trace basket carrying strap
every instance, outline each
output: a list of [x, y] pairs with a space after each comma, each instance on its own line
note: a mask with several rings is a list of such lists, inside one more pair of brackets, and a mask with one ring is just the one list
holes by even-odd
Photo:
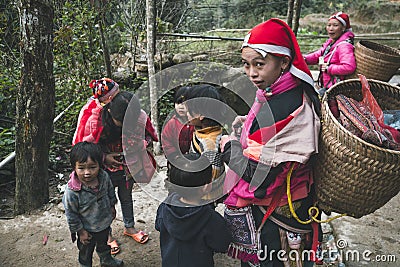
[[347, 43], [350, 43], [351, 45], [351, 39], [346, 39], [346, 40], [339, 42], [334, 48], [329, 58], [328, 59], [327, 64], [329, 65], [331, 60], [339, 45]]
[[341, 214], [330, 218], [326, 220], [320, 220], [317, 218], [320, 212], [318, 208], [314, 206], [312, 206], [308, 209], [308, 213], [310, 217], [310, 219], [306, 221], [302, 221], [298, 216], [295, 211], [293, 206], [290, 187], [291, 176], [296, 163], [293, 163], [289, 171], [288, 172], [286, 182], [287, 185], [286, 190], [288, 201], [289, 208], [292, 215], [299, 223], [304, 224], [309, 224], [313, 222], [322, 223], [327, 223], [334, 220], [344, 216], [347, 216], [347, 214]]
[[[308, 211], [309, 215], [311, 219], [307, 220], [308, 221], [303, 221], [299, 218], [294, 209], [290, 190], [290, 186], [291, 176], [295, 167], [297, 163], [294, 162], [288, 172], [286, 182], [286, 191], [288, 199], [288, 203], [290, 211], [292, 215], [299, 223], [304, 224], [309, 224], [313, 222], [320, 223], [326, 223], [344, 216], [347, 216], [347, 214], [341, 214], [330, 218], [326, 220], [320, 220], [317, 218], [320, 212], [318, 208], [314, 206], [310, 207]], [[264, 215], [260, 225], [257, 230], [260, 231], [268, 218], [278, 206], [283, 195], [285, 191], [285, 187], [283, 184], [274, 195], [270, 204]]]

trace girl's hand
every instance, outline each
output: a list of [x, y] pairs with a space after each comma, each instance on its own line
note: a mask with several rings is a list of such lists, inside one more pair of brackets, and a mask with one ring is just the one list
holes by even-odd
[[122, 152], [120, 153], [112, 153], [106, 154], [105, 158], [104, 159], [104, 163], [107, 167], [114, 168], [118, 168], [121, 164], [122, 166], [123, 162], [116, 159], [119, 158], [121, 156]]
[[78, 231], [78, 234], [80, 242], [84, 245], [88, 245], [89, 244], [92, 237], [89, 232], [88, 232], [84, 229], [82, 229]]

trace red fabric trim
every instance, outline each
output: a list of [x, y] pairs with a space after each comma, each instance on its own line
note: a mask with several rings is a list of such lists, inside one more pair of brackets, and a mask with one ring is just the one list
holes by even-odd
[[[270, 197], [262, 199], [246, 199], [239, 197], [237, 200], [236, 206], [239, 207], [243, 207], [254, 204], [257, 205], [264, 206], [268, 206], [270, 205], [272, 201], [272, 197]], [[294, 192], [292, 192], [292, 201], [295, 201], [307, 197], [309, 193], [309, 186], [305, 184], [300, 187], [296, 188]], [[288, 204], [287, 197], [282, 195], [282, 199], [280, 201], [279, 206], [283, 206]]]
[[273, 136], [281, 131], [294, 117], [290, 114], [288, 117], [282, 120], [277, 122], [273, 125], [266, 127], [261, 128], [253, 133], [254, 134], [249, 135], [249, 139], [250, 139], [257, 142], [257, 143], [264, 144], [268, 142]]
[[311, 223], [313, 235], [312, 248], [311, 248], [314, 253], [311, 253], [311, 258], [310, 260], [314, 262], [317, 260], [316, 255], [317, 250], [319, 242], [318, 240], [319, 234], [319, 224], [316, 222], [314, 221]]

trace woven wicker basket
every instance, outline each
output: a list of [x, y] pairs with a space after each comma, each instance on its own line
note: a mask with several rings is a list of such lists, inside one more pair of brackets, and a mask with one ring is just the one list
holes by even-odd
[[[328, 106], [328, 99], [334, 98], [339, 93], [359, 101], [362, 99], [361, 82], [357, 79], [350, 79], [336, 84], [327, 91], [322, 103], [322, 125], [318, 159], [315, 169], [315, 178], [318, 206], [326, 212], [345, 213], [350, 216], [358, 218], [373, 212], [385, 204], [400, 191], [400, 151], [389, 150], [366, 142], [352, 134], [342, 126], [338, 120], [334, 117]], [[384, 82], [368, 79], [372, 93], [383, 110], [400, 110], [400, 88]]]
[[[355, 54], [357, 65], [356, 74], [360, 74], [364, 75], [368, 79], [374, 79], [388, 82], [400, 67], [400, 50], [381, 44], [369, 41], [361, 40], [356, 44], [355, 49]], [[357, 77], [356, 75], [352, 77]]]

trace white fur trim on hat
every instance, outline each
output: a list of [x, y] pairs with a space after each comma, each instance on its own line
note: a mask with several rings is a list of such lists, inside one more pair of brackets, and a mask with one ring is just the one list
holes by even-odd
[[341, 12], [339, 12], [334, 15], [330, 17], [330, 19], [334, 19], [333, 18], [338, 20], [339, 21], [346, 27], [347, 27], [347, 25], [346, 21], [342, 18], [339, 16], [344, 13]]
[[273, 45], [263, 44], [250, 44], [246, 42], [244, 42], [241, 48], [248, 47], [255, 49], [258, 52], [264, 57], [268, 54], [266, 53], [274, 53], [284, 55], [291, 57], [291, 51], [290, 49], [286, 47]]
[[308, 75], [308, 74], [297, 68], [292, 64], [289, 71], [291, 73], [295, 76], [311, 85], [312, 86], [314, 86], [314, 83], [313, 78]]

